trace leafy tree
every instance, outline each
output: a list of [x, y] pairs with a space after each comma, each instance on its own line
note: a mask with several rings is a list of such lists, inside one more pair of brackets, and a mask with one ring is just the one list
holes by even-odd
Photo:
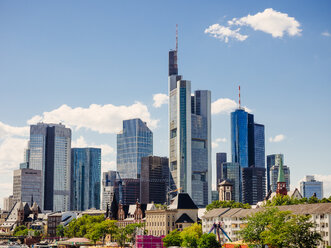
[[125, 245], [127, 237], [125, 232], [124, 228], [119, 228], [115, 235], [116, 241], [119, 246], [122, 247]]
[[163, 244], [165, 247], [176, 246], [181, 246], [182, 240], [180, 233], [177, 229], [171, 232], [163, 238]]
[[212, 233], [208, 234], [206, 233], [201, 236], [201, 237], [198, 241], [198, 248], [219, 248], [220, 246], [219, 242], [216, 239], [216, 235]]
[[190, 247], [197, 248], [198, 246], [198, 240], [201, 238], [202, 234], [202, 228], [200, 224], [196, 223], [194, 223], [194, 224], [190, 226], [185, 228], [180, 234], [180, 236], [182, 240], [181, 246], [186, 247]]
[[56, 235], [59, 237], [64, 237], [64, 235], [65, 229], [63, 225], [58, 225], [56, 229]]
[[13, 235], [16, 236], [27, 236], [28, 234], [29, 229], [27, 229], [27, 227], [23, 225], [19, 225], [21, 226], [17, 226], [14, 230], [14, 231]]
[[90, 228], [96, 223], [100, 223], [105, 220], [103, 215], [95, 216], [93, 216], [85, 215], [77, 219], [72, 220], [65, 229], [64, 234], [65, 236], [70, 238], [73, 237], [83, 237], [88, 233], [88, 229], [92, 229]]
[[134, 243], [135, 243], [135, 238], [137, 231], [138, 228], [141, 228], [145, 225], [141, 223], [134, 223], [126, 225], [125, 229], [124, 227], [124, 232], [129, 242]]
[[248, 204], [245, 204], [233, 201], [213, 201], [212, 203], [206, 206], [206, 210], [209, 211], [215, 208], [242, 208], [249, 209], [252, 207]]

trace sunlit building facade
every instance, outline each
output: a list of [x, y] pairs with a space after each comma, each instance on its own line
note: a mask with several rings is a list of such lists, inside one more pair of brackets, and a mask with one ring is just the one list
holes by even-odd
[[311, 197], [315, 194], [318, 199], [322, 199], [323, 197], [323, 183], [324, 182], [315, 180], [315, 177], [311, 175], [307, 175], [304, 180], [300, 182], [300, 191], [303, 197], [309, 198]]
[[101, 176], [101, 148], [72, 148], [71, 151], [71, 210], [83, 211], [89, 209], [93, 208], [100, 209], [100, 198]]

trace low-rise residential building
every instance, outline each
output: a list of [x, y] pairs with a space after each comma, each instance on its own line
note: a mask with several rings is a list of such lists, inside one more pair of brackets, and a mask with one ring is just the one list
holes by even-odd
[[146, 215], [145, 230], [147, 230], [148, 235], [159, 236], [166, 235], [172, 231], [176, 229], [180, 231], [198, 221], [198, 209], [190, 197], [187, 193], [179, 193], [174, 199], [172, 203], [168, 206], [150, 210], [146, 211]]
[[[202, 229], [204, 233], [208, 233], [212, 228], [214, 223], [216, 224], [220, 223], [222, 227], [229, 237], [234, 241], [238, 241], [240, 238], [238, 235], [238, 231], [245, 226], [245, 218], [259, 211], [263, 211], [265, 209], [262, 207], [254, 209], [226, 208], [220, 208], [211, 210], [206, 213], [202, 218]], [[321, 235], [323, 240], [320, 243], [319, 248], [324, 248], [331, 244], [331, 203], [318, 203], [314, 204], [308, 204], [294, 205], [278, 206], [279, 210], [284, 211], [290, 211], [294, 214], [309, 215], [311, 216], [311, 220], [316, 224], [316, 229]], [[222, 234], [221, 239], [221, 243], [227, 242], [229, 240]]]

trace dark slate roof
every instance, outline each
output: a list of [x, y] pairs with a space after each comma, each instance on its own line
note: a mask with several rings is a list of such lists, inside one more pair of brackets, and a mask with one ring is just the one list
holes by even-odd
[[218, 185], [223, 186], [232, 186], [234, 185], [230, 182], [226, 180], [224, 180]]
[[188, 193], [179, 193], [174, 199], [174, 200], [168, 207], [168, 209], [198, 209], [198, 208], [195, 204], [191, 198]]
[[194, 221], [185, 213], [181, 215], [179, 219], [177, 219], [175, 223], [177, 224], [178, 223], [194, 223]]

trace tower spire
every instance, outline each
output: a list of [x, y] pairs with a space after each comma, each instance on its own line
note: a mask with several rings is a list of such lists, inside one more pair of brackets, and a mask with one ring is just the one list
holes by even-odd
[[176, 24], [176, 52], [178, 52], [178, 24]]
[[239, 109], [241, 109], [241, 96], [240, 92], [241, 88], [240, 90], [240, 84], [239, 86]]
[[283, 195], [287, 195], [286, 181], [285, 180], [283, 168], [283, 161], [281, 160], [279, 165], [278, 172], [277, 188], [276, 193], [279, 194]]

